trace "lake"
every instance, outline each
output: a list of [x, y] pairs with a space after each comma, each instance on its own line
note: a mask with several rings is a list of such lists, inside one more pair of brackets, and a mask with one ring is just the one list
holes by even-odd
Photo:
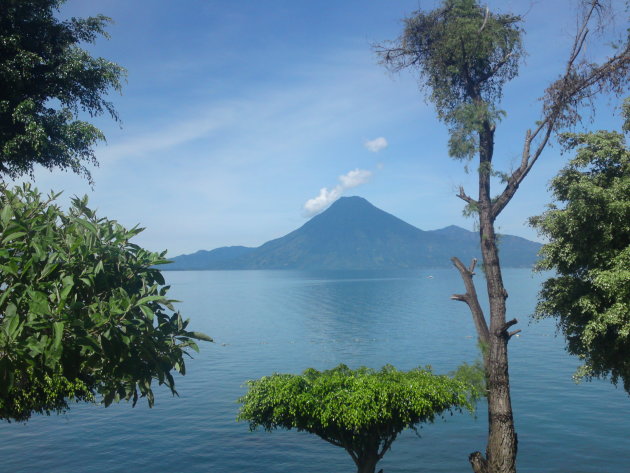
[[[449, 300], [451, 293], [465, 291], [455, 268], [416, 271], [362, 272], [250, 271], [166, 272], [172, 297], [183, 301], [178, 307], [191, 321], [190, 328], [210, 334], [216, 343], [202, 343], [200, 353], [187, 363], [187, 376], [176, 378], [179, 398], [156, 386], [156, 406], [150, 410], [142, 399], [134, 409], [127, 403], [105, 407], [81, 404], [62, 416], [36, 416], [26, 424], [0, 424], [0, 471], [16, 473], [115, 472], [153, 473], [288, 472], [355, 472], [354, 464], [346, 452], [312, 435], [293, 431], [249, 432], [247, 424], [235, 422], [244, 381], [276, 372], [298, 373], [309, 367], [325, 370], [343, 362], [353, 368], [363, 365], [378, 368], [389, 362], [401, 370], [430, 364], [437, 373], [445, 373], [477, 358], [476, 337], [467, 305]], [[565, 353], [563, 339], [555, 336], [555, 323], [549, 320], [529, 323], [541, 277], [523, 269], [506, 269], [504, 275], [507, 289], [509, 317], [516, 317], [523, 332], [510, 342], [510, 370], [516, 428], [519, 436], [518, 472], [545, 473], [627, 473], [630, 469], [630, 396], [605, 381], [576, 384], [570, 378], [579, 362]], [[476, 418], [468, 414], [457, 414], [421, 428], [419, 437], [412, 431], [403, 433], [378, 465], [386, 472], [470, 472], [466, 456], [474, 450], [484, 450], [487, 427], [485, 405], [481, 403]], [[482, 278], [480, 274], [477, 278], [478, 292], [482, 293]]]

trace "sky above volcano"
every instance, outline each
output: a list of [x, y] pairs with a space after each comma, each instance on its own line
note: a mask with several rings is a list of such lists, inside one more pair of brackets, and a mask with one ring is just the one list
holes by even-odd
[[[113, 19], [108, 40], [102, 38], [85, 48], [125, 67], [128, 72], [122, 95], [109, 95], [120, 115], [121, 124], [102, 116], [92, 121], [106, 133], [107, 142], [96, 149], [100, 167], [92, 169], [94, 188], [79, 176], [57, 171], [36, 170], [35, 181], [40, 191], [63, 190], [65, 202], [73, 195], [87, 194], [99, 213], [127, 225], [147, 227], [136, 242], [154, 251], [168, 249], [171, 256], [228, 245], [256, 246], [294, 230], [342, 195], [360, 195], [380, 208], [426, 231], [454, 224], [472, 229], [475, 222], [462, 216], [463, 203], [455, 195], [460, 184], [473, 196], [476, 192], [475, 173], [467, 173], [463, 164], [447, 157], [447, 128], [437, 120], [433, 105], [426, 103], [414, 71], [392, 74], [380, 65], [372, 45], [399, 37], [403, 19], [419, 9], [433, 10], [440, 2], [411, 0], [270, 1], [70, 0], [61, 9], [59, 17], [105, 14]], [[519, 162], [524, 134], [540, 116], [540, 98], [546, 86], [562, 72], [576, 25], [576, 1], [537, 1], [488, 1], [490, 10], [523, 15], [525, 57], [518, 77], [506, 85], [501, 106], [508, 114], [497, 128], [495, 160], [498, 169], [508, 170]], [[500, 232], [537, 239], [525, 220], [543, 211], [550, 198], [545, 188], [567, 157], [556, 144], [548, 148], [497, 223]], [[616, 99], [598, 101], [598, 113], [588, 129], [620, 129]], [[625, 31], [624, 15], [619, 15], [611, 37]], [[593, 58], [601, 57], [601, 50], [589, 45]]]

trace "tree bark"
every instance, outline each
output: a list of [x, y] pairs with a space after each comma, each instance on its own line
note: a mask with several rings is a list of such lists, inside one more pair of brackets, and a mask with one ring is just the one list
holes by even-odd
[[480, 452], [475, 452], [470, 454], [469, 458], [472, 468], [475, 473], [489, 473], [488, 467], [488, 463]]
[[380, 441], [377, 436], [369, 436], [368, 438], [364, 438], [358, 445], [356, 444], [349, 443], [344, 447], [348, 452], [357, 466], [357, 473], [375, 473], [378, 461], [382, 458], [388, 447], [384, 446], [381, 453], [379, 455], [379, 445]]
[[377, 464], [380, 459], [376, 453], [373, 455], [367, 455], [363, 457], [359, 458], [357, 465], [357, 473], [375, 473]]
[[505, 319], [506, 309], [505, 301], [508, 293], [504, 290], [495, 237], [493, 223], [488, 217], [481, 225], [481, 245], [484, 262], [490, 307], [490, 334], [486, 367], [488, 397], [489, 437], [487, 449], [487, 458], [491, 473], [515, 473], [516, 441], [511, 403], [508, 367], [508, 355], [507, 348], [508, 338]]
[[451, 299], [464, 302], [468, 305], [471, 312], [478, 336], [479, 341], [486, 347], [489, 343], [489, 330], [480, 304], [478, 298], [475, 286], [473, 280], [474, 270], [477, 260], [473, 259], [470, 267], [466, 268], [463, 264], [457, 257], [450, 258], [459, 271], [466, 288], [466, 294], [454, 294]]
[[507, 346], [510, 336], [507, 329], [517, 321], [506, 322], [506, 305], [507, 293], [503, 284], [494, 225], [495, 216], [490, 191], [491, 164], [494, 147], [494, 128], [486, 121], [479, 134], [480, 143], [479, 192], [478, 207], [479, 211], [480, 243], [490, 309], [490, 321], [489, 328], [484, 330], [483, 325], [479, 323], [478, 304], [475, 293], [471, 291], [472, 279], [472, 266], [470, 272], [456, 264], [467, 287], [467, 295], [454, 295], [453, 299], [466, 301], [470, 307], [480, 340], [485, 343], [484, 363], [486, 374], [488, 401], [488, 417], [489, 433], [485, 459], [481, 452], [474, 452], [469, 458], [474, 473], [516, 473], [517, 436], [515, 432], [510, 393]]

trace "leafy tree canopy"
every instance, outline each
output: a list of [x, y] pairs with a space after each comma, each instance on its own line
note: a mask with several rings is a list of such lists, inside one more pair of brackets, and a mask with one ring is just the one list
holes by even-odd
[[164, 384], [175, 394], [175, 384], [171, 371], [185, 373], [185, 356], [189, 349], [197, 350], [194, 339], [211, 340], [205, 335], [187, 330], [188, 323], [173, 309], [161, 272], [153, 266], [166, 263], [165, 253], [152, 253], [129, 241], [143, 229], [135, 227], [129, 231], [114, 221], [98, 217], [87, 205], [87, 198], [74, 198], [69, 212], [63, 212], [55, 202], [58, 194], [44, 198], [27, 184], [12, 190], [0, 185], [0, 279], [2, 283], [0, 298], [0, 419], [24, 421], [34, 413], [60, 412], [68, 408], [68, 398], [90, 401], [100, 394], [105, 405], [123, 399], [137, 401], [139, 397], [147, 397], [150, 406], [154, 401], [152, 381]]
[[333, 369], [321, 372], [310, 368], [299, 375], [277, 374], [248, 382], [249, 392], [238, 401], [243, 404], [238, 418], [249, 422], [252, 431], [260, 426], [269, 431], [279, 428], [300, 430], [315, 434], [334, 445], [342, 447], [350, 454], [360, 472], [374, 472], [376, 463], [382, 458], [400, 432], [424, 422], [433, 422], [436, 417], [447, 411], [467, 409], [473, 412], [473, 404], [480, 392], [469, 383], [444, 376], [435, 375], [428, 369], [416, 369], [406, 372], [399, 371], [388, 365], [377, 371], [366, 368], [352, 370], [342, 364]]
[[473, 0], [444, 0], [442, 7], [429, 12], [416, 12], [409, 18], [405, 19], [405, 28], [395, 47], [378, 47], [377, 51], [385, 64], [396, 71], [411, 67], [417, 68], [420, 74], [420, 84], [427, 92], [427, 98], [434, 103], [439, 118], [451, 126], [450, 153], [453, 157], [471, 159], [478, 150], [478, 144], [475, 132], [479, 131], [484, 121], [495, 122], [503, 114], [495, 107], [501, 97], [503, 84], [517, 75], [519, 62], [522, 53], [520, 16], [491, 13]]
[[82, 43], [93, 43], [98, 36], [106, 36], [105, 27], [112, 20], [102, 15], [82, 19], [74, 18], [60, 22], [53, 14], [65, 0], [3, 0], [0, 18], [0, 173], [12, 178], [31, 173], [35, 163], [50, 169], [55, 168], [67, 169], [90, 178], [90, 174], [84, 163], [97, 164], [92, 147], [104, 138], [102, 132], [87, 122], [78, 119], [80, 111], [95, 116], [107, 112], [117, 121], [117, 115], [112, 104], [103, 98], [111, 89], [120, 90], [124, 68], [103, 58], [94, 58], [78, 46]]
[[[550, 242], [543, 247], [539, 270], [554, 270], [556, 275], [543, 284], [536, 311], [538, 317], [557, 317], [559, 326], [566, 338], [568, 351], [580, 357], [585, 365], [575, 374], [579, 377], [610, 377], [615, 384], [621, 379], [626, 390], [630, 394], [630, 153], [622, 133], [603, 131], [592, 133], [564, 134], [564, 141], [568, 150], [576, 150], [576, 155], [552, 181], [550, 187], [556, 201], [544, 214], [530, 219], [530, 223]], [[626, 119], [625, 130], [630, 132], [630, 100], [626, 100], [625, 107]]]

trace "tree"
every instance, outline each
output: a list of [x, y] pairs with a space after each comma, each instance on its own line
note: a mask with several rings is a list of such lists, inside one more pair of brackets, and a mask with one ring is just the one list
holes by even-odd
[[[591, 133], [570, 133], [563, 136], [567, 149], [576, 151], [576, 155], [550, 183], [555, 201], [544, 214], [530, 219], [530, 223], [550, 242], [542, 247], [542, 258], [537, 267], [541, 270], [553, 270], [555, 275], [543, 283], [536, 311], [538, 317], [555, 317], [567, 341], [567, 351], [580, 357], [584, 364], [576, 374], [578, 378], [609, 377], [615, 385], [620, 379], [630, 395], [630, 153], [622, 133], [599, 131]], [[626, 122], [625, 129], [630, 132], [630, 98], [625, 103]]]
[[74, 198], [69, 212], [63, 212], [55, 202], [59, 194], [52, 194], [46, 199], [25, 183], [13, 191], [0, 185], [0, 279], [2, 286], [0, 297], [0, 419], [25, 421], [34, 413], [60, 412], [68, 408], [68, 399], [93, 401], [98, 393], [106, 406], [120, 399], [132, 400], [134, 405], [140, 397], [147, 397], [150, 407], [154, 401], [151, 381], [156, 380], [176, 394], [172, 370], [185, 374], [185, 356], [189, 349], [197, 350], [195, 339], [212, 341], [207, 335], [186, 330], [188, 323], [176, 312], [167, 296], [168, 287], [156, 265], [166, 263], [165, 253], [152, 253], [129, 241], [143, 230], [137, 227], [127, 230], [115, 221], [97, 217], [87, 205], [87, 198]]
[[374, 473], [377, 462], [383, 457], [401, 431], [408, 428], [414, 428], [418, 423], [432, 422], [446, 411], [467, 409], [473, 411], [474, 402], [479, 393], [474, 386], [463, 381], [433, 374], [429, 369], [416, 369], [406, 372], [397, 371], [394, 367], [388, 365], [377, 371], [366, 368], [352, 370], [342, 364], [333, 369], [321, 372], [314, 369], [308, 369], [301, 375], [277, 374], [248, 382], [249, 390], [239, 401], [242, 405], [238, 419], [249, 422], [251, 431], [260, 426], [269, 431], [279, 428], [294, 429], [315, 434], [333, 445], [344, 448], [356, 464], [358, 473]]
[[[436, 109], [438, 117], [450, 128], [449, 153], [451, 157], [467, 161], [477, 159], [478, 198], [473, 198], [460, 187], [458, 195], [479, 218], [480, 242], [489, 303], [489, 324], [479, 303], [473, 279], [476, 260], [467, 268], [458, 258], [452, 258], [466, 286], [466, 294], [456, 294], [451, 298], [464, 302], [469, 306], [483, 350], [488, 390], [488, 411], [489, 429], [486, 456], [477, 451], [469, 456], [473, 470], [478, 473], [514, 473], [516, 469], [517, 436], [515, 431], [511, 404], [508, 365], [508, 342], [516, 332], [510, 330], [518, 321], [506, 319], [506, 299], [508, 295], [503, 283], [494, 224], [555, 133], [581, 121], [581, 107], [602, 92], [620, 93], [627, 88], [630, 57], [627, 37], [615, 45], [614, 53], [600, 64], [587, 61], [584, 56], [589, 27], [602, 18], [603, 4], [597, 0], [585, 2], [575, 38], [562, 75], [547, 88], [542, 98], [541, 117], [532, 128], [526, 131], [520, 162], [516, 168], [504, 174], [493, 167], [495, 131], [504, 113], [499, 107], [503, 85], [517, 75], [522, 52], [520, 16], [493, 13], [473, 0], [444, 0], [442, 7], [428, 13], [418, 12], [406, 20], [403, 34], [395, 43], [375, 47], [385, 65], [395, 72], [412, 67], [419, 72], [421, 86]], [[502, 188], [496, 196], [491, 193], [494, 177], [499, 178]]]
[[92, 147], [99, 141], [104, 140], [104, 134], [94, 126], [77, 118], [81, 112], [94, 116], [107, 112], [117, 121], [118, 117], [112, 104], [102, 97], [111, 89], [120, 91], [124, 68], [102, 58], [94, 58], [78, 46], [82, 43], [93, 43], [99, 35], [107, 37], [105, 27], [112, 20], [102, 15], [81, 19], [76, 18], [60, 21], [52, 15], [66, 0], [2, 0], [2, 13], [0, 17], [0, 173], [12, 179], [32, 172], [35, 163], [50, 169], [67, 169], [91, 179], [90, 173], [84, 163], [97, 164]]

